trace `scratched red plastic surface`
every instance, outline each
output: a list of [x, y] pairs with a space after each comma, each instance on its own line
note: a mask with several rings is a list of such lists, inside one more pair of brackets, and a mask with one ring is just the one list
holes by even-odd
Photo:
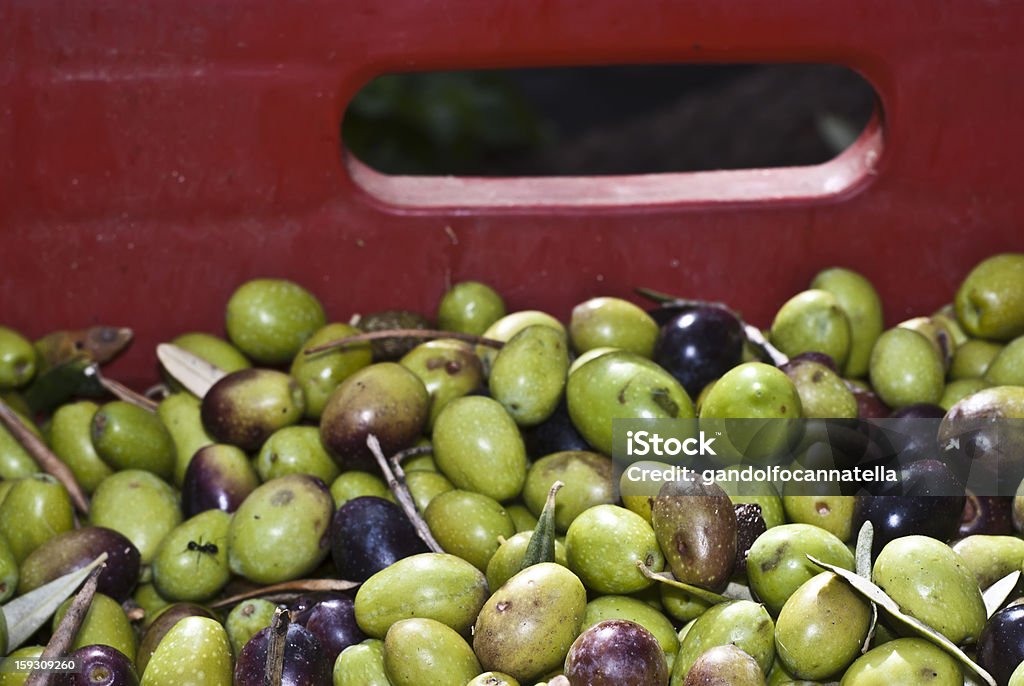
[[[154, 377], [153, 344], [188, 329], [222, 331], [223, 306], [231, 291], [246, 278], [269, 275], [293, 278], [317, 293], [334, 319], [389, 306], [433, 311], [447, 279], [487, 279], [505, 295], [511, 308], [540, 307], [566, 318], [573, 304], [595, 294], [629, 295], [636, 284], [732, 303], [761, 325], [821, 267], [840, 263], [867, 273], [881, 290], [890, 322], [943, 305], [973, 263], [996, 250], [1024, 249], [1024, 87], [1024, 4], [920, 0], [675, 2], [592, 0], [314, 0], [303, 2], [180, 0], [163, 2], [15, 0], [0, 4], [0, 320], [36, 336], [54, 328], [107, 323], [133, 326], [138, 340], [110, 372], [136, 384]], [[874, 85], [882, 102], [882, 121], [839, 159], [818, 168], [615, 178], [486, 180], [385, 178], [344, 159], [338, 126], [350, 97], [374, 76], [394, 71], [663, 62], [781, 62], [839, 62], [857, 70]]]

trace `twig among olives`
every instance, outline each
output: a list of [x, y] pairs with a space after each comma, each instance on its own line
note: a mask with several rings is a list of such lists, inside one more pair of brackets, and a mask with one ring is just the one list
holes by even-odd
[[267, 659], [263, 682], [263, 686], [281, 686], [284, 663], [285, 643], [289, 625], [291, 621], [290, 611], [283, 607], [278, 607], [275, 611], [270, 630]]
[[414, 338], [427, 339], [450, 338], [499, 349], [506, 344], [501, 341], [465, 333], [441, 330], [427, 329], [387, 329], [367, 332], [328, 342], [305, 350], [306, 356], [351, 345], [378, 340], [397, 338]]
[[396, 463], [393, 470], [387, 458], [383, 454], [377, 437], [371, 434], [367, 436], [367, 444], [385, 477], [388, 486], [405, 513], [416, 529], [417, 533], [432, 552], [443, 553], [443, 549], [433, 536], [428, 525], [417, 508], [410, 492], [405, 482], [405, 476], [400, 464]]
[[0, 399], [0, 422], [15, 438], [25, 449], [41, 468], [54, 477], [66, 488], [74, 506], [83, 515], [89, 515], [89, 501], [69, 468], [47, 446], [42, 440], [29, 430], [21, 419], [10, 407], [7, 403]]
[[[70, 651], [72, 644], [82, 625], [95, 597], [100, 576], [105, 565], [101, 564], [92, 571], [70, 605], [39, 659], [46, 660], [55, 659], [65, 655]], [[57, 672], [45, 670], [34, 670], [25, 682], [25, 686], [50, 686]]]
[[219, 609], [232, 606], [249, 599], [256, 598], [267, 598], [285, 594], [302, 594], [314, 592], [342, 592], [358, 587], [359, 583], [346, 580], [324, 579], [301, 579], [269, 585], [240, 593], [215, 601], [208, 606], [213, 609]]

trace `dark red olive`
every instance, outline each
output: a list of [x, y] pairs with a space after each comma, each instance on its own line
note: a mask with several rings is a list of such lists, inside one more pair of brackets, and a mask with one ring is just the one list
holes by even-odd
[[1012, 519], [1013, 497], [1005, 496], [979, 496], [968, 490], [957, 537], [964, 537], [977, 534], [988, 535], [1010, 535], [1014, 533]]
[[347, 647], [363, 641], [366, 637], [356, 623], [353, 600], [349, 597], [339, 594], [330, 594], [332, 597], [322, 599], [301, 611], [293, 614], [295, 623], [305, 626], [318, 640], [323, 650], [326, 659], [330, 665], [334, 664], [339, 653]]
[[765, 532], [767, 528], [762, 513], [762, 508], [759, 504], [743, 503], [734, 505], [737, 522], [737, 541], [735, 569], [745, 569], [747, 554], [758, 537]]
[[218, 509], [230, 513], [235, 511], [249, 494], [258, 487], [259, 482], [245, 454], [237, 447], [224, 444], [212, 444], [199, 449], [191, 459], [186, 470], [182, 487], [182, 507], [185, 517], [190, 518], [208, 509]]
[[941, 419], [945, 416], [946, 412], [941, 406], [929, 403], [917, 403], [902, 407], [892, 412], [890, 417], [894, 419], [902, 418], [921, 419]]
[[986, 624], [978, 640], [977, 658], [978, 664], [991, 674], [1000, 686], [1005, 686], [1016, 667], [1024, 660], [1024, 604], [1005, 608], [993, 614]]
[[20, 574], [19, 593], [24, 593], [39, 587], [68, 573], [86, 566], [103, 553], [107, 554], [106, 564], [99, 576], [97, 591], [122, 602], [129, 598], [138, 581], [140, 573], [140, 553], [134, 544], [119, 532], [104, 527], [84, 527], [62, 533], [52, 538], [29, 554], [22, 564]]
[[139, 680], [131, 660], [115, 648], [105, 645], [89, 645], [72, 652], [68, 657], [78, 663], [79, 671], [74, 673], [62, 673], [55, 681], [58, 686], [137, 686]]
[[329, 534], [333, 559], [338, 575], [342, 578], [354, 581], [363, 581], [398, 560], [415, 554], [429, 552], [426, 546], [405, 514], [397, 505], [377, 496], [362, 496], [346, 502], [336, 512], [332, 520]]
[[873, 392], [854, 386], [852, 389], [858, 408], [858, 418], [863, 420], [872, 419], [879, 419], [888, 417], [890, 413], [890, 409]]
[[[330, 666], [318, 639], [306, 628], [294, 622], [288, 625], [284, 649], [284, 661], [280, 686], [322, 686], [331, 682]], [[266, 669], [271, 628], [267, 627], [256, 634], [246, 643], [236, 661], [234, 676], [234, 686], [263, 686]]]
[[874, 528], [873, 551], [876, 556], [886, 544], [897, 538], [912, 535], [925, 535], [947, 542], [957, 535], [964, 501], [964, 496], [879, 496], [861, 495], [856, 498], [853, 521], [853, 530], [858, 532], [865, 521], [871, 521]]
[[669, 679], [668, 669], [664, 652], [655, 638], [648, 630], [636, 623], [625, 620], [607, 620], [594, 625], [582, 633], [571, 646], [564, 664], [564, 674], [572, 685], [601, 686], [667, 686]]

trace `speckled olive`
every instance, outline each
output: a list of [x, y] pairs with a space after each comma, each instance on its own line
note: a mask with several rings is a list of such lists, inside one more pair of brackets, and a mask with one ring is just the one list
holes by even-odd
[[954, 380], [984, 377], [985, 373], [992, 362], [999, 354], [1003, 346], [997, 343], [976, 339], [971, 339], [957, 348], [949, 370], [949, 379]]
[[840, 369], [844, 369], [851, 347], [851, 329], [849, 320], [837, 297], [827, 290], [812, 289], [796, 294], [779, 309], [771, 326], [771, 342], [782, 352], [791, 357], [807, 352], [817, 352], [829, 355]]
[[459, 556], [483, 571], [499, 546], [499, 537], [507, 539], [516, 533], [513, 522], [500, 504], [492, 498], [472, 491], [454, 490], [439, 494], [431, 501], [423, 516], [434, 536], [446, 552]]
[[146, 666], [141, 681], [142, 686], [230, 686], [232, 682], [232, 656], [230, 644], [223, 626], [216, 620], [204, 617], [186, 617], [172, 627], [160, 642]]
[[747, 556], [747, 574], [751, 591], [776, 616], [788, 598], [803, 584], [822, 571], [807, 559], [807, 554], [828, 563], [853, 571], [855, 562], [852, 552], [834, 535], [822, 529], [806, 524], [787, 524], [770, 529], [756, 540]]
[[488, 380], [491, 396], [502, 405], [519, 426], [528, 427], [537, 425], [549, 418], [554, 412], [563, 395], [569, 366], [568, 348], [561, 333], [547, 326], [535, 325], [525, 328], [510, 339], [495, 358]]
[[937, 403], [941, 398], [944, 387], [945, 371], [941, 359], [929, 341], [919, 333], [903, 328], [895, 328], [887, 331], [880, 336], [872, 352], [870, 364], [870, 378], [873, 389], [885, 404], [895, 409], [915, 403]]
[[585, 451], [565, 451], [546, 456], [533, 463], [528, 472], [522, 495], [524, 502], [535, 516], [539, 516], [543, 508], [548, 492], [555, 481], [562, 481], [564, 485], [557, 494], [555, 508], [555, 523], [558, 530], [564, 532], [578, 515], [590, 507], [614, 503], [614, 489], [612, 481], [612, 463], [609, 458], [599, 454]]
[[998, 580], [1015, 571], [1024, 568], [1024, 541], [1016, 536], [996, 535], [971, 535], [958, 541], [951, 546], [974, 575], [981, 589], [986, 589]]
[[372, 434], [377, 438], [386, 457], [412, 445], [419, 438], [429, 416], [429, 396], [423, 384], [417, 376], [397, 363], [385, 362], [371, 365], [356, 372], [343, 381], [330, 397], [321, 417], [320, 428], [322, 444], [343, 469], [355, 468], [375, 472], [380, 470], [367, 445], [367, 437]]
[[266, 481], [290, 474], [305, 474], [316, 477], [329, 484], [340, 474], [339, 468], [323, 447], [317, 427], [307, 426], [291, 426], [276, 430], [262, 446], [255, 460], [255, 466], [261, 480]]
[[169, 533], [161, 543], [152, 565], [153, 579], [157, 589], [163, 597], [173, 601], [203, 601], [212, 597], [226, 585], [230, 577], [227, 552], [227, 537], [231, 516], [220, 510], [212, 509], [201, 513], [181, 524]]
[[753, 602], [740, 600], [714, 605], [696, 619], [681, 641], [680, 651], [675, 660], [671, 676], [671, 686], [681, 686], [694, 663], [708, 649], [721, 645], [734, 644], [752, 656], [763, 671], [767, 672], [775, 658], [774, 635], [775, 627], [765, 608]]
[[[483, 337], [502, 342], [507, 342], [520, 331], [531, 325], [541, 325], [548, 326], [558, 331], [568, 340], [568, 335], [564, 327], [557, 319], [546, 313], [536, 310], [525, 310], [510, 313], [497, 320], [483, 333]], [[484, 367], [485, 375], [489, 374], [498, 350], [491, 346], [477, 345], [476, 352]]]
[[553, 563], [541, 563], [529, 567], [513, 577], [490, 597], [479, 612], [473, 631], [473, 648], [484, 668], [507, 673], [522, 682], [532, 682], [561, 666], [574, 640], [579, 635], [586, 604], [586, 591], [580, 580], [569, 569]]
[[36, 549], [55, 536], [74, 527], [74, 519], [70, 498], [63, 485], [50, 475], [40, 473], [15, 481], [0, 505], [0, 534], [6, 537], [11, 553], [20, 564]]
[[470, 344], [452, 339], [440, 339], [422, 343], [408, 353], [400, 360], [400, 364], [414, 373], [422, 382], [430, 397], [430, 412], [427, 427], [432, 427], [441, 411], [451, 400], [471, 393], [481, 388], [484, 384], [483, 369], [482, 364]]
[[313, 570], [329, 554], [327, 534], [333, 510], [333, 501], [325, 484], [318, 479], [304, 475], [288, 475], [263, 484], [246, 499], [232, 518], [228, 534], [228, 557], [231, 571], [257, 583], [270, 584], [297, 578]]
[[803, 584], [787, 601], [780, 613], [776, 624], [775, 641], [777, 656], [789, 673], [796, 677], [809, 680], [822, 680], [840, 673], [859, 656], [871, 623], [871, 605], [841, 579], [831, 572], [823, 572]]
[[737, 520], [733, 504], [728, 495], [717, 484], [681, 480], [664, 483], [652, 504], [652, 527], [674, 577], [683, 582], [718, 592], [725, 588], [732, 573], [736, 557], [737, 533]]
[[965, 682], [958, 662], [940, 648], [921, 638], [902, 638], [885, 643], [864, 654], [853, 663], [843, 676], [840, 686], [891, 686], [895, 684], [912, 684], [926, 686], [962, 686]]
[[807, 418], [856, 418], [858, 410], [856, 398], [838, 375], [824, 365], [810, 360], [794, 360], [780, 367], [793, 382], [800, 397], [803, 416]]
[[122, 401], [113, 401], [102, 406], [93, 417], [91, 427], [91, 438], [97, 454], [114, 470], [141, 469], [149, 471], [166, 480], [171, 478], [174, 470], [176, 453], [174, 444], [170, 434], [158, 416], [136, 405]]
[[201, 411], [202, 422], [209, 435], [219, 442], [232, 444], [248, 452], [256, 451], [273, 432], [283, 427], [297, 423], [303, 416], [305, 400], [301, 389], [292, 377], [279, 371], [267, 369], [244, 369], [225, 376], [212, 386], [202, 400]]
[[904, 611], [929, 625], [955, 643], [976, 640], [985, 624], [986, 611], [977, 579], [955, 552], [942, 542], [926, 536], [908, 536], [894, 540], [885, 546], [875, 560], [872, 571], [872, 580], [890, 595]]
[[203, 426], [201, 412], [201, 401], [190, 393], [180, 392], [169, 395], [160, 402], [157, 411], [158, 415], [170, 434], [175, 447], [174, 484], [181, 486], [191, 460], [200, 449], [216, 442]]
[[359, 588], [355, 598], [355, 616], [360, 629], [369, 636], [382, 639], [390, 626], [401, 619], [416, 617], [436, 619], [466, 636], [488, 596], [488, 587], [483, 573], [461, 558], [448, 554], [424, 553], [399, 560], [371, 577]]
[[330, 491], [335, 503], [335, 507], [339, 508], [346, 502], [355, 498], [365, 496], [375, 496], [394, 502], [394, 497], [383, 480], [379, 476], [365, 472], [354, 470], [341, 473], [330, 485]]
[[226, 329], [231, 342], [250, 358], [262, 364], [277, 365], [291, 361], [305, 341], [326, 323], [324, 310], [316, 297], [300, 286], [288, 280], [263, 278], [248, 281], [238, 288], [229, 299], [226, 308]]
[[[149, 564], [155, 556], [159, 545], [165, 536], [181, 522], [182, 516], [176, 494], [171, 486], [150, 472], [135, 470], [127, 470], [114, 474], [103, 481], [97, 489], [92, 500], [91, 519], [93, 525], [109, 528], [119, 532], [131, 541], [139, 551], [143, 564]], [[145, 518], [138, 515], [142, 512], [146, 513]]]
[[229, 613], [224, 623], [234, 655], [239, 655], [246, 644], [254, 635], [271, 624], [277, 606], [270, 601], [260, 598], [254, 598], [235, 605]]
[[[509, 579], [521, 570], [526, 551], [534, 532], [532, 530], [519, 532], [503, 541], [489, 561], [486, 570], [486, 575], [489, 588], [498, 589]], [[555, 539], [555, 562], [564, 566], [568, 566], [564, 543]]]
[[54, 452], [71, 470], [76, 480], [85, 492], [91, 494], [103, 480], [114, 471], [98, 454], [92, 441], [91, 432], [93, 418], [99, 409], [99, 405], [90, 401], [80, 401], [63, 405], [54, 412], [50, 425], [50, 443]]
[[838, 267], [834, 267], [819, 272], [811, 282], [810, 287], [830, 292], [835, 298], [848, 319], [850, 327], [850, 348], [846, 363], [842, 370], [844, 375], [856, 378], [864, 376], [868, 369], [868, 363], [873, 345], [883, 329], [883, 312], [882, 303], [877, 292], [869, 280], [853, 270]]
[[422, 618], [415, 618], [398, 621], [389, 629], [384, 641], [384, 657], [387, 674], [394, 686], [448, 686], [454, 684], [464, 684], [481, 671], [480, 664], [472, 649], [462, 636], [447, 626], [435, 620]]
[[332, 681], [332, 686], [394, 686], [387, 675], [384, 659], [384, 642], [379, 639], [367, 639], [361, 643], [347, 648], [338, 656], [334, 666]]
[[574, 349], [579, 353], [601, 347], [613, 347], [648, 358], [652, 356], [659, 331], [658, 325], [652, 317], [633, 303], [614, 297], [597, 297], [579, 304], [573, 310], [569, 326], [569, 331]]
[[305, 342], [292, 361], [290, 373], [302, 390], [305, 400], [305, 417], [315, 420], [320, 418], [330, 396], [343, 381], [357, 371], [371, 364], [374, 358], [369, 344], [354, 344], [310, 354], [305, 351], [320, 345], [360, 334], [359, 330], [347, 324], [333, 323], [320, 328]]
[[600, 593], [627, 594], [649, 587], [653, 582], [645, 577], [636, 566], [639, 561], [658, 573], [665, 567], [665, 559], [650, 524], [635, 512], [613, 505], [598, 505], [583, 512], [570, 525], [565, 541], [568, 565], [589, 589]]
[[526, 478], [526, 459], [525, 448], [515, 422], [497, 401], [483, 396], [470, 396], [451, 401], [440, 414], [435, 425], [433, 436], [434, 456], [438, 468], [458, 488], [477, 492], [499, 501], [511, 499], [520, 493]]
[[987, 258], [972, 269], [958, 289], [955, 299], [956, 315], [965, 330], [971, 336], [1002, 341], [1009, 340], [1024, 333], [1024, 253], [1004, 253]]

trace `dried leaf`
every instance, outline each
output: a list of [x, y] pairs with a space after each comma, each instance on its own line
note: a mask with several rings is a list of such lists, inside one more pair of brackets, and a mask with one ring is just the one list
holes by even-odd
[[49, 621], [61, 604], [74, 595], [78, 588], [94, 569], [106, 560], [107, 554], [103, 553], [88, 565], [67, 574], [11, 601], [2, 608], [8, 627], [8, 650], [14, 650], [26, 641], [40, 628]]
[[858, 592], [870, 601], [876, 604], [909, 629], [946, 651], [991, 686], [997, 686], [995, 679], [986, 671], [967, 656], [961, 649], [940, 633], [919, 620], [903, 612], [897, 603], [879, 587], [868, 579], [840, 567], [828, 564], [808, 555], [808, 559], [815, 564], [838, 575], [845, 580]]
[[224, 371], [206, 360], [172, 344], [159, 344], [156, 351], [157, 356], [167, 373], [197, 397], [202, 398], [214, 384], [226, 375]]
[[983, 592], [983, 598], [986, 609], [987, 617], [991, 617], [1005, 602], [1018, 584], [1022, 573], [1018, 570], [1009, 574], [996, 582]]

